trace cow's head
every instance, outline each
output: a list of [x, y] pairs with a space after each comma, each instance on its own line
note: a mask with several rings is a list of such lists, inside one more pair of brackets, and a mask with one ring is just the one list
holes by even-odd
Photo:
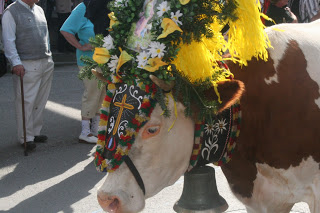
[[[94, 62], [85, 59], [88, 63], [85, 72], [97, 64], [102, 69], [101, 78], [107, 77], [108, 90], [106, 99], [112, 101], [102, 107], [110, 110], [100, 116], [105, 116], [105, 128], [100, 130], [95, 162], [100, 171], [108, 171], [107, 179], [98, 192], [98, 200], [104, 210], [115, 212], [137, 212], [143, 209], [145, 199], [154, 195], [165, 187], [174, 183], [188, 168], [192, 152], [195, 134], [199, 134], [199, 117], [211, 120], [210, 132], [212, 128], [212, 114], [217, 113], [215, 101], [221, 99], [222, 103], [218, 112], [232, 106], [240, 97], [244, 88], [243, 83], [234, 80], [224, 81], [232, 75], [225, 66], [220, 67], [221, 53], [228, 49], [234, 59], [243, 64], [253, 56], [266, 58], [265, 43], [266, 39], [263, 32], [263, 24], [258, 24], [260, 13], [255, 0], [243, 1], [239, 4], [226, 0], [201, 2], [186, 0], [165, 1], [161, 0], [136, 0], [134, 1], [112, 1], [108, 6], [113, 12], [109, 14], [110, 19], [109, 35], [105, 37], [97, 36], [94, 41], [93, 46], [97, 46], [93, 58]], [[175, 91], [171, 93], [164, 93], [156, 87], [156, 92], [149, 92], [150, 87], [154, 89], [156, 82], [147, 78], [151, 74], [167, 82], [176, 82]], [[227, 22], [230, 27], [228, 42], [224, 40], [221, 30]], [[250, 49], [245, 46], [249, 43], [243, 41], [244, 32], [250, 40]], [[166, 107], [171, 112], [171, 116], [167, 117], [161, 114]], [[142, 104], [152, 106], [144, 111], [139, 111]], [[123, 120], [119, 114], [126, 116], [135, 116]], [[137, 108], [130, 103], [139, 101]], [[121, 93], [121, 97], [115, 103], [116, 96]], [[134, 88], [138, 87], [146, 93], [140, 92]], [[113, 105], [119, 107], [112, 112]], [[221, 96], [217, 97], [216, 88]], [[217, 87], [211, 86], [219, 82]], [[129, 108], [136, 112], [128, 112]], [[249, 19], [246, 14], [252, 14]], [[127, 93], [129, 87], [133, 89]], [[119, 84], [126, 85], [120, 88]], [[199, 141], [198, 135], [195, 141]]]
[[[116, 171], [108, 174], [105, 181], [98, 191], [98, 202], [105, 211], [121, 213], [128, 212], [137, 212], [143, 210], [145, 203], [145, 199], [156, 194], [164, 188], [175, 183], [178, 179], [188, 168], [194, 140], [194, 119], [191, 117], [185, 117], [184, 111], [185, 107], [179, 102], [175, 102], [172, 98], [168, 98], [168, 107], [171, 112], [171, 117], [162, 116], [163, 112], [160, 106], [156, 105], [150, 117], [150, 120], [141, 127], [135, 138], [135, 140], [128, 155], [132, 161], [144, 182], [145, 194], [137, 182], [133, 174], [125, 163], [122, 163]], [[243, 82], [233, 80], [219, 83], [218, 88], [222, 102], [220, 110], [227, 108], [234, 104], [241, 96], [244, 89]], [[206, 91], [207, 96], [217, 100], [214, 89], [215, 88], [211, 88]]]

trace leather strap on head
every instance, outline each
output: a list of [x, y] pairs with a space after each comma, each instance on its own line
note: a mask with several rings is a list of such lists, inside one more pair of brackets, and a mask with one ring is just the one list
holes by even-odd
[[139, 173], [129, 156], [125, 155], [122, 159], [123, 159], [132, 173], [141, 189], [142, 190], [144, 195], [145, 195], [145, 189], [143, 181]]

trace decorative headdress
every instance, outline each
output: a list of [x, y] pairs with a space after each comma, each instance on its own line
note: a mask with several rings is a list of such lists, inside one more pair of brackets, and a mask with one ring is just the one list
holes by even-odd
[[[270, 45], [260, 18], [261, 14], [259, 1], [255, 0], [172, 0], [168, 1], [158, 0], [114, 0], [109, 4], [110, 14], [109, 36], [98, 35], [90, 41], [95, 48], [93, 59], [87, 58], [81, 58], [87, 64], [80, 73], [80, 78], [92, 78], [91, 70], [97, 67], [101, 68], [102, 72], [96, 75], [106, 79], [108, 90], [102, 111], [101, 128], [98, 144], [96, 159], [96, 164], [101, 171], [114, 171], [121, 162], [121, 156], [127, 155], [131, 146], [125, 136], [130, 136], [131, 142], [142, 125], [147, 121], [155, 103], [159, 104], [164, 111], [164, 116], [169, 116], [170, 112], [167, 107], [166, 94], [150, 79], [151, 75], [169, 85], [175, 82], [174, 87], [171, 94], [175, 100], [179, 100], [186, 108], [185, 112], [186, 116], [192, 116], [191, 102], [199, 105], [199, 120], [210, 117], [216, 113], [220, 102], [219, 93], [217, 86], [218, 82], [228, 80], [232, 74], [229, 70], [219, 65], [219, 61], [223, 60], [223, 53], [228, 50], [231, 56], [225, 60], [232, 60], [246, 66], [253, 56], [267, 61], [268, 54], [266, 50]], [[103, 154], [105, 149], [110, 149], [110, 140], [104, 136], [109, 136], [108, 130], [111, 126], [110, 108], [125, 104], [123, 95], [118, 101], [119, 94], [126, 87], [126, 93], [131, 88], [139, 94], [141, 89], [143, 100], [150, 103], [149, 111], [141, 116], [143, 109], [132, 112], [134, 118], [128, 118], [128, 123], [119, 135], [114, 134], [112, 139], [120, 141], [112, 154], [112, 162]], [[207, 99], [204, 92], [210, 87], [214, 87], [218, 100]], [[230, 30], [224, 35], [220, 32], [227, 24]], [[138, 126], [133, 126], [135, 117], [141, 120]], [[115, 111], [119, 114], [114, 116], [119, 116], [120, 111]], [[133, 99], [138, 96], [132, 95]]]

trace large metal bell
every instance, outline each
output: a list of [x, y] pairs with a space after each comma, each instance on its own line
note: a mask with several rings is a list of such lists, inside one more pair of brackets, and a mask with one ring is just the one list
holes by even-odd
[[224, 198], [220, 196], [217, 189], [215, 176], [215, 172], [214, 168], [207, 166], [197, 167], [193, 169], [189, 172], [185, 173], [184, 178], [184, 185], [182, 194], [179, 200], [175, 204], [173, 208], [175, 212], [182, 213], [220, 213], [225, 211], [228, 209], [228, 205]]

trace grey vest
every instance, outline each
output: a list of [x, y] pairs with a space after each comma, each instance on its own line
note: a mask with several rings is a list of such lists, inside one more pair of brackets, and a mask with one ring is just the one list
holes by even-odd
[[36, 5], [34, 7], [34, 13], [33, 13], [22, 5], [22, 4], [17, 1], [9, 6], [6, 10], [10, 11], [11, 14], [16, 24], [16, 40], [15, 42], [17, 51], [21, 60], [35, 60], [45, 58], [51, 56], [51, 52], [49, 48], [49, 38], [47, 24], [45, 16], [42, 8]]

